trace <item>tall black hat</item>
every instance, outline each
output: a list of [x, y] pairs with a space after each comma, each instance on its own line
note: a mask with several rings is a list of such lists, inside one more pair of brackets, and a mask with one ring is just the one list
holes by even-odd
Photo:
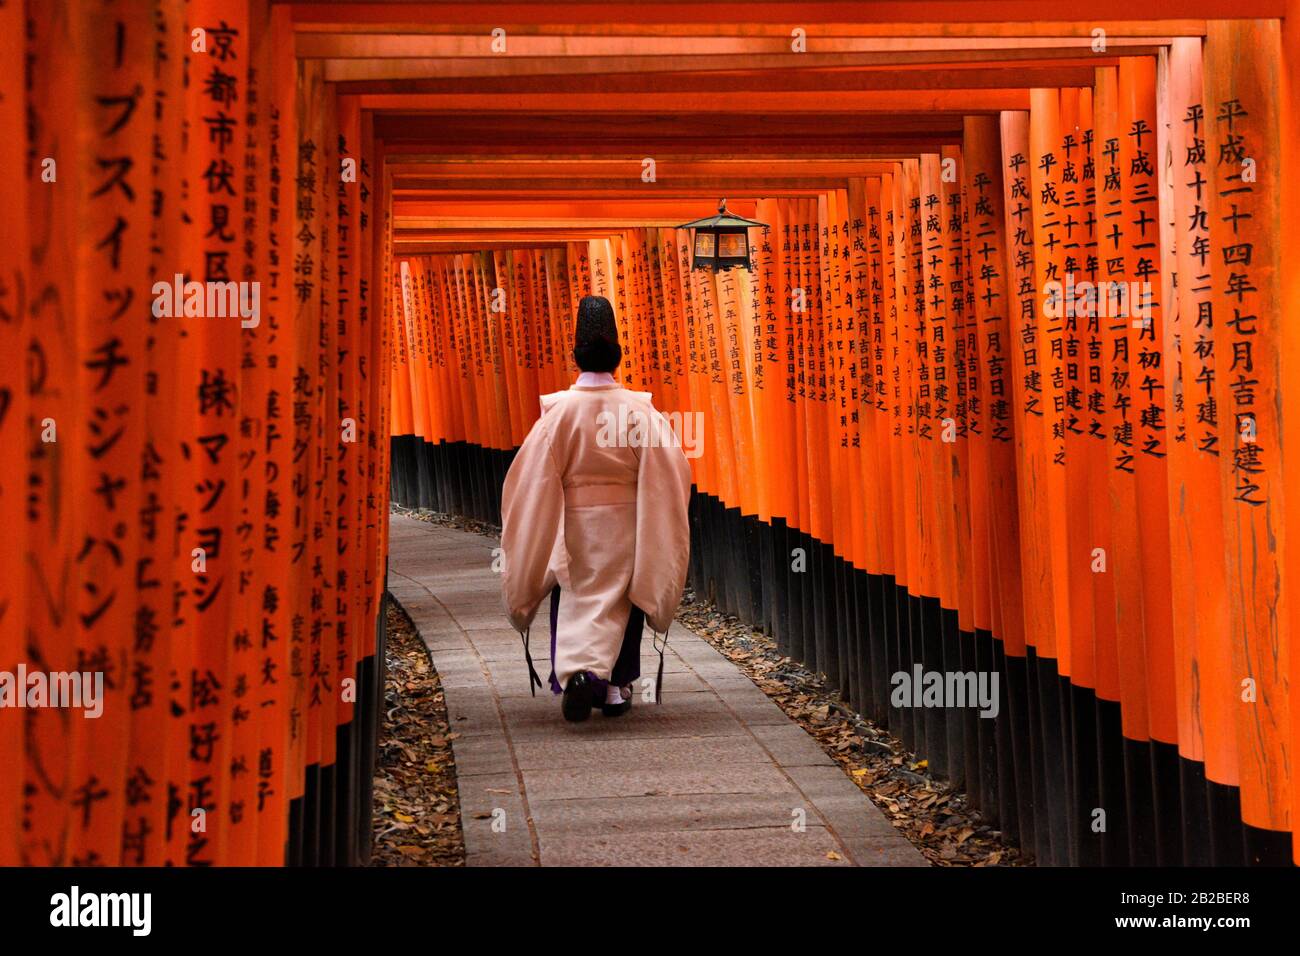
[[580, 369], [584, 371], [605, 372], [613, 371], [621, 360], [621, 348], [619, 344], [617, 326], [611, 303], [605, 297], [588, 295], [582, 298], [578, 307], [573, 354]]

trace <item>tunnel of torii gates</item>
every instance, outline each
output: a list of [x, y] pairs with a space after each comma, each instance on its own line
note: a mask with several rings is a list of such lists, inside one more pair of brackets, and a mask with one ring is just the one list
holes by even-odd
[[[1300, 537], [1300, 354], [1300, 3], [1293, 0], [1098, 2], [1044, 2], [714, 3], [270, 3], [265, 0], [5, 0], [0, 3], [0, 155], [23, 178], [0, 214], [0, 518], [0, 864], [347, 864], [366, 860], [381, 681], [389, 500], [495, 521], [503, 473], [548, 393], [571, 383], [574, 303], [588, 291], [611, 298], [624, 336], [620, 377], [680, 423], [694, 475], [691, 585], [829, 679], [1043, 864], [1293, 863], [1300, 666], [1300, 561], [1286, 552]], [[711, 214], [720, 198], [753, 220], [752, 271], [692, 272], [686, 221]], [[997, 717], [894, 698], [894, 673], [998, 673]], [[104, 675], [99, 717], [49, 705], [40, 684], [71, 672]], [[1127, 310], [1079, 292], [1102, 281], [1130, 290]]]

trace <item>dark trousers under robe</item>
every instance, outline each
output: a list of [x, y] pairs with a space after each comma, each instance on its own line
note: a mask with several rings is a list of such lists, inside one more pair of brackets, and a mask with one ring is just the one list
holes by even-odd
[[[620, 687], [628, 686], [640, 677], [640, 649], [645, 620], [643, 612], [633, 604], [618, 656], [613, 666], [610, 680], [607, 682], [590, 673], [599, 702], [604, 702], [608, 684]], [[557, 626], [561, 589], [557, 584], [551, 592], [550, 613], [550, 647], [552, 663], [556, 658]], [[552, 667], [549, 680], [553, 694], [561, 694], [563, 690]]]

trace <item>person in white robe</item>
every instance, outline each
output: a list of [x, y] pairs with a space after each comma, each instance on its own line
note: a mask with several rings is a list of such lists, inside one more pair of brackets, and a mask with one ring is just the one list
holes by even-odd
[[[613, 309], [604, 297], [586, 296], [579, 305], [573, 354], [582, 373], [568, 390], [541, 396], [541, 415], [526, 437], [507, 474], [502, 497], [503, 601], [512, 626], [523, 635], [532, 688], [540, 687], [529, 650], [528, 631], [543, 599], [551, 597], [551, 690], [563, 696], [562, 712], [567, 721], [585, 720], [597, 704], [607, 716], [618, 716], [631, 708], [632, 682], [639, 677], [642, 620], [665, 638], [684, 588], [689, 556], [690, 468], [678, 438], [665, 417], [655, 409], [649, 393], [625, 389], [611, 374], [622, 359]], [[662, 647], [657, 684], [662, 684]]]

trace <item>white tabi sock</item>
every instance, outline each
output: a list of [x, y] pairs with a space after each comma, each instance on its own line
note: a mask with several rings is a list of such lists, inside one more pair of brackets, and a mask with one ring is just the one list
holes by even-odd
[[607, 686], [606, 704], [611, 705], [617, 705], [623, 702], [622, 692], [620, 688], [610, 682]]

